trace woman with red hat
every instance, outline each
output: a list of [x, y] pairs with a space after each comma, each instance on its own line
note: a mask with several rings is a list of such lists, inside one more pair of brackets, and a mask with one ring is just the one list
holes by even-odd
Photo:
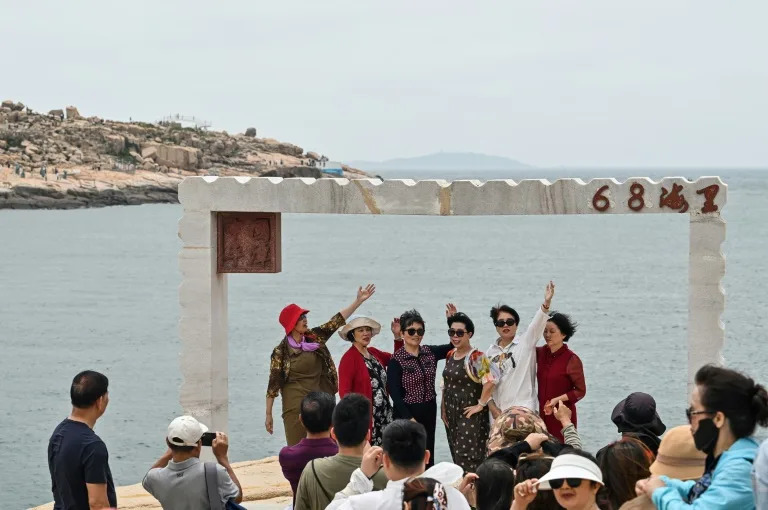
[[301, 402], [306, 395], [313, 391], [320, 391], [335, 395], [338, 390], [338, 376], [330, 352], [325, 344], [334, 332], [345, 324], [347, 318], [354, 313], [357, 308], [374, 294], [376, 286], [369, 284], [365, 288], [360, 287], [354, 302], [342, 310], [321, 326], [309, 329], [307, 323], [307, 310], [293, 303], [287, 306], [280, 312], [279, 321], [285, 331], [286, 335], [272, 352], [266, 402], [266, 415], [265, 426], [268, 433], [273, 434], [273, 421], [272, 410], [275, 398], [281, 393], [282, 399], [282, 414], [287, 444], [292, 447], [305, 437], [306, 431], [299, 418], [300, 414]]

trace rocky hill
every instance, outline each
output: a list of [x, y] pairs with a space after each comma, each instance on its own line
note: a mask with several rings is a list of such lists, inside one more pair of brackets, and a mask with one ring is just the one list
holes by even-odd
[[[68, 208], [177, 202], [177, 185], [184, 177], [192, 175], [237, 175], [299, 177], [322, 177], [325, 157], [293, 144], [257, 137], [255, 128], [249, 128], [243, 135], [186, 127], [174, 122], [155, 123], [110, 121], [96, 117], [82, 117], [75, 106], [38, 114], [22, 103], [6, 100], [0, 106], [0, 208]], [[345, 177], [366, 177], [364, 173], [344, 166]]]

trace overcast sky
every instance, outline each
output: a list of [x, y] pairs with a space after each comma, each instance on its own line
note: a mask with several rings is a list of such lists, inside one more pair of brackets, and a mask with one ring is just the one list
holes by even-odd
[[441, 150], [483, 152], [511, 157], [536, 166], [768, 166], [768, 3], [763, 0], [728, 2], [718, 0], [621, 2], [596, 0], [552, 2], [405, 1], [261, 0], [209, 2], [167, 0], [121, 2], [81, 0], [71, 2], [0, 0], [3, 31], [0, 62], [0, 97], [24, 101], [38, 111], [75, 104], [82, 114], [118, 119], [156, 120], [165, 114], [179, 112], [211, 120], [215, 128], [237, 132], [254, 125], [261, 136], [274, 137], [343, 160], [413, 156]]

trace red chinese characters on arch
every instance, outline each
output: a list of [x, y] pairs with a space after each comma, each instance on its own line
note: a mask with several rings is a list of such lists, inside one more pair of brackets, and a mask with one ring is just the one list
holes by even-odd
[[702, 213], [706, 213], [715, 212], [718, 210], [718, 206], [713, 203], [719, 191], [720, 187], [717, 183], [696, 191], [697, 195], [704, 195], [705, 199], [704, 205], [701, 210]]
[[281, 271], [281, 244], [280, 213], [271, 213], [218, 212], [217, 217], [217, 273], [276, 273]]
[[674, 210], [678, 210], [680, 213], [684, 213], [688, 211], [689, 205], [685, 197], [681, 192], [684, 190], [683, 186], [675, 183], [673, 183], [671, 192], [664, 187], [662, 187], [659, 204], [661, 208], [667, 207]]
[[[682, 184], [673, 183], [670, 191], [662, 185], [659, 200], [660, 209], [668, 208], [682, 213], [689, 212], [690, 205], [684, 194], [685, 188]], [[700, 212], [705, 214], [719, 211], [715, 203], [715, 199], [721, 188], [717, 183], [695, 191], [697, 195], [703, 195], [704, 199]], [[627, 202], [627, 206], [631, 211], [640, 212], [646, 205], [644, 200], [645, 190], [643, 185], [634, 181], [630, 186], [630, 197]], [[608, 197], [609, 185], [603, 185], [596, 190], [593, 196], [592, 203], [593, 208], [599, 212], [604, 212], [611, 208], [611, 203]]]

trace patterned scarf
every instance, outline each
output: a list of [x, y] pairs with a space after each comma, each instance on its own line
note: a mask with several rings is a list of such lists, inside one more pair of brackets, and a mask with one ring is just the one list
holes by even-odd
[[698, 480], [696, 482], [689, 492], [687, 499], [687, 503], [691, 504], [705, 492], [712, 483], [712, 475], [719, 459], [709, 455], [706, 461], [706, 467], [705, 472], [702, 477]]

